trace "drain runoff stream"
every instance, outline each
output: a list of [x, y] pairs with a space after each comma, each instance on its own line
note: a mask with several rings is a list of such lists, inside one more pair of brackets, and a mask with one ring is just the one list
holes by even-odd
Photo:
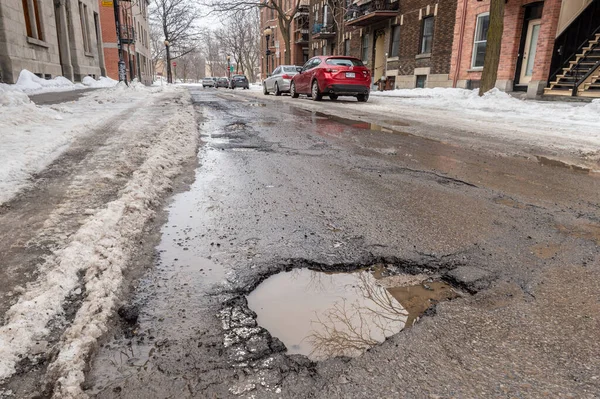
[[385, 266], [379, 265], [370, 269], [349, 273], [329, 273], [302, 268], [273, 275], [260, 284], [247, 298], [249, 307], [257, 314], [257, 322], [286, 345], [288, 354], [303, 354], [315, 361], [337, 356], [358, 356], [367, 349], [382, 342], [388, 337], [409, 327], [435, 303], [459, 296], [450, 286], [441, 281], [435, 281], [425, 275], [391, 275]]

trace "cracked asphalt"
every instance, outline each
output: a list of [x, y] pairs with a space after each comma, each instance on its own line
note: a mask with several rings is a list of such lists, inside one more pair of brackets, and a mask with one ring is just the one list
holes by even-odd
[[[150, 228], [135, 263], [147, 270], [141, 279], [131, 281], [133, 295], [92, 361], [86, 384], [87, 393], [98, 398], [465, 398], [600, 397], [600, 253], [600, 178], [593, 174], [541, 162], [510, 151], [498, 152], [482, 146], [465, 146], [448, 139], [448, 131], [438, 132], [445, 140], [435, 140], [436, 130], [427, 124], [397, 123], [397, 130], [371, 130], [370, 125], [352, 121], [352, 109], [343, 117], [327, 117], [328, 101], [320, 103], [320, 113], [296, 107], [290, 99], [257, 99], [249, 95], [191, 87], [203, 142], [194, 165], [180, 178], [178, 191]], [[259, 326], [244, 297], [262, 281], [276, 272], [301, 267], [327, 271], [350, 271], [379, 263], [409, 274], [424, 273], [447, 281], [463, 294], [460, 298], [438, 304], [414, 325], [357, 357], [314, 362], [301, 355], [286, 356], [284, 343]]]

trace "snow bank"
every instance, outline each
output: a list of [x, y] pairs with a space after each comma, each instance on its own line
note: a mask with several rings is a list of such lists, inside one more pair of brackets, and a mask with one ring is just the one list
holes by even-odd
[[521, 100], [497, 89], [493, 89], [480, 97], [477, 90], [469, 90], [449, 88], [427, 88], [425, 89], [406, 89], [371, 93], [373, 100], [366, 107], [378, 112], [393, 112], [409, 118], [426, 115], [427, 121], [437, 121], [465, 128], [476, 128], [478, 133], [497, 135], [515, 138], [524, 143], [536, 143], [544, 146], [560, 144], [560, 148], [571, 149], [581, 147], [587, 150], [595, 150], [588, 146], [600, 146], [600, 100], [595, 100], [591, 103], [581, 103], [554, 101]]
[[48, 80], [39, 77], [27, 70], [22, 70], [14, 87], [28, 94], [36, 94], [48, 92], [52, 92], [67, 91], [85, 88], [85, 86], [81, 84], [75, 84], [66, 78], [61, 76]]
[[63, 336], [56, 359], [49, 367], [47, 377], [57, 382], [54, 396], [62, 398], [80, 398], [86, 396], [81, 389], [87, 359], [96, 344], [97, 339], [106, 331], [108, 318], [113, 314], [121, 288], [124, 270], [128, 263], [144, 225], [153, 214], [153, 206], [170, 188], [172, 177], [179, 173], [183, 161], [196, 153], [194, 144], [198, 138], [193, 109], [188, 99], [162, 130], [158, 133], [146, 160], [134, 174], [117, 199], [88, 219], [73, 237], [68, 246], [55, 252], [47, 261], [44, 268], [47, 272], [20, 297], [18, 302], [7, 311], [5, 316], [6, 324], [0, 328], [0, 382], [15, 373], [15, 365], [23, 354], [27, 354], [34, 343], [48, 334], [47, 325], [50, 320], [63, 312], [62, 305], [69, 294], [81, 288], [78, 273], [84, 271], [85, 298], [70, 327]]
[[0, 107], [15, 107], [22, 106], [30, 104], [29, 98], [26, 94], [19, 90], [9, 85], [5, 84], [0, 84]]
[[116, 86], [119, 82], [110, 78], [106, 77], [101, 77], [97, 80], [96, 80], [91, 77], [87, 76], [83, 78], [82, 83], [85, 86], [91, 88], [108, 88]]

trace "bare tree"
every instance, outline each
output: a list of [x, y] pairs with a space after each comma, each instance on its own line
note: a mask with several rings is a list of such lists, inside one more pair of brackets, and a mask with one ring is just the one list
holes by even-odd
[[481, 96], [488, 91], [495, 87], [496, 82], [500, 56], [503, 31], [503, 26], [505, 3], [506, 0], [491, 0], [490, 7], [490, 18], [487, 36], [487, 43], [483, 69], [479, 94]]
[[210, 73], [212, 77], [225, 76], [227, 72], [226, 50], [223, 45], [217, 33], [211, 30], [204, 29], [201, 34], [201, 48], [206, 60], [206, 64], [210, 70]]
[[294, 17], [297, 13], [302, 0], [292, 0], [290, 3], [290, 8], [286, 10], [285, 6], [289, 2], [280, 0], [263, 0], [259, 1], [245, 0], [205, 0], [205, 5], [211, 7], [214, 12], [223, 13], [230, 13], [239, 11], [243, 12], [247, 12], [256, 8], [273, 10], [278, 22], [278, 28], [281, 32], [285, 47], [285, 64], [291, 64], [291, 50], [292, 46], [291, 42], [292, 36], [291, 27]]
[[172, 83], [172, 79], [171, 64], [172, 60], [179, 58], [192, 51], [196, 48], [197, 31], [194, 25], [200, 14], [195, 2], [188, 0], [153, 0], [153, 7], [151, 11], [151, 18], [153, 22], [159, 25], [163, 33], [166, 56], [167, 76], [168, 82]]
[[222, 28], [215, 32], [216, 36], [221, 44], [221, 48], [228, 54], [232, 55], [237, 72], [249, 75], [252, 82], [255, 81], [254, 71], [258, 64], [260, 55], [260, 27], [258, 9], [254, 9], [245, 12], [239, 11], [235, 11], [230, 14], [224, 19]]
[[163, 35], [161, 26], [154, 21], [150, 20], [149, 23], [149, 36], [150, 40], [151, 60], [154, 72], [156, 70], [158, 65], [160, 61], [164, 59], [165, 55], [165, 49]]

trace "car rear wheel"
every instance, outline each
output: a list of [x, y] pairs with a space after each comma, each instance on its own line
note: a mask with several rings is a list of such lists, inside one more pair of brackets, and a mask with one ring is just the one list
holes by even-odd
[[263, 93], [264, 95], [268, 95], [269, 93], [268, 91], [265, 83], [263, 83]]
[[335, 101], [338, 99], [338, 95], [334, 94], [333, 94], [329, 96], [330, 100]]
[[315, 101], [321, 101], [322, 97], [322, 95], [319, 90], [318, 86], [318, 82], [315, 80], [312, 85], [311, 96], [314, 102]]
[[292, 82], [290, 88], [290, 94], [292, 98], [298, 98], [299, 96], [299, 95], [296, 91], [296, 87], [295, 82]]
[[281, 91], [279, 90], [278, 83], [275, 83], [275, 85], [274, 92], [275, 96], [281, 96]]
[[360, 102], [367, 102], [369, 98], [369, 94], [367, 93], [368, 94], [363, 94], [357, 95], [357, 100]]

